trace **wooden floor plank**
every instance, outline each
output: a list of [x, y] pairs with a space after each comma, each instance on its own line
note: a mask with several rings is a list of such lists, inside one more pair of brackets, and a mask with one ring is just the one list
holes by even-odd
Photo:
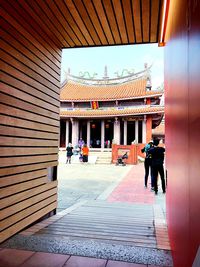
[[103, 201], [90, 201], [80, 206], [49, 225], [40, 225], [37, 231], [37, 226], [32, 230], [36, 235], [54, 236], [62, 238], [98, 240], [103, 242], [131, 244], [137, 246], [156, 248], [156, 239], [154, 223], [154, 212], [152, 206], [146, 205], [144, 210], [140, 205], [128, 205], [125, 203], [110, 203]]

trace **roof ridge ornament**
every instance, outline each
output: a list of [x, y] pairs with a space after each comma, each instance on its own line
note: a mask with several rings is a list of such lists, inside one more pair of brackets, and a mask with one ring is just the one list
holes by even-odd
[[[79, 76], [75, 75], [72, 75], [69, 71], [65, 72], [67, 77], [65, 81], [63, 82], [61, 86], [65, 84], [69, 81], [71, 81], [76, 82], [81, 84], [97, 86], [114, 85], [118, 85], [142, 79], [147, 79], [147, 74], [150, 70], [152, 66], [152, 65], [141, 71], [135, 73], [133, 69], [130, 71], [124, 69], [119, 77], [110, 78], [108, 75], [108, 70], [107, 66], [105, 66], [104, 71], [104, 77], [100, 78], [96, 78], [94, 77], [98, 74], [94, 72], [92, 76], [88, 71], [83, 72], [79, 72]], [[126, 70], [128, 73], [128, 75], [125, 75]]]
[[94, 71], [93, 75], [89, 75], [91, 74], [87, 71], [84, 72], [80, 71], [79, 73], [79, 77], [83, 78], [87, 76], [88, 76], [89, 79], [93, 79], [99, 74], [95, 72]]
[[123, 69], [120, 76], [119, 71], [117, 71], [113, 74], [117, 74], [116, 75], [118, 78], [126, 76], [124, 74], [125, 72], [127, 75], [131, 75], [134, 74], [134, 69], [131, 69], [130, 71], [127, 69]]
[[148, 64], [146, 61], [144, 64], [145, 71], [144, 73], [144, 77], [145, 77], [147, 81], [146, 85], [146, 89], [147, 91], [151, 91], [152, 86], [151, 79], [151, 68], [153, 64], [148, 68]]
[[104, 80], [108, 80], [109, 78], [108, 74], [108, 70], [107, 65], [105, 65], [104, 70], [104, 77], [103, 78]]

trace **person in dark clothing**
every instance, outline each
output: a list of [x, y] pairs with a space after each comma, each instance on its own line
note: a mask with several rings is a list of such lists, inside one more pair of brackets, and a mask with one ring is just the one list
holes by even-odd
[[151, 189], [153, 192], [154, 188], [154, 184], [153, 182], [154, 182], [152, 169], [151, 164], [152, 166], [152, 161], [151, 156], [148, 152], [151, 147], [153, 146], [153, 141], [150, 141], [141, 151], [142, 153], [146, 153], [146, 155], [144, 163], [145, 172], [144, 185], [146, 189], [147, 187], [148, 178], [149, 174], [149, 170], [150, 170], [151, 178]]
[[67, 155], [66, 165], [69, 161], [69, 164], [71, 164], [71, 158], [73, 154], [73, 148], [71, 143], [69, 143], [66, 149]]
[[164, 169], [163, 165], [164, 159], [165, 148], [157, 146], [159, 145], [159, 140], [157, 139], [155, 139], [153, 143], [154, 146], [153, 147], [149, 149], [148, 153], [151, 155], [152, 159], [152, 168], [153, 172], [154, 188], [155, 194], [159, 193], [158, 192], [158, 186], [157, 182], [158, 174], [160, 174], [160, 175], [162, 186], [163, 193], [165, 193], [166, 188], [165, 186]]

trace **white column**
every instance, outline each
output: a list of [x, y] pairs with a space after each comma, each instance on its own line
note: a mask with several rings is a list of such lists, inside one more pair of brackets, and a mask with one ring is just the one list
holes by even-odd
[[137, 145], [138, 141], [138, 122], [136, 119], [135, 124], [135, 142]]
[[117, 117], [116, 119], [115, 117], [114, 128], [114, 139], [115, 143], [119, 145], [120, 143], [120, 122]]
[[146, 143], [146, 116], [145, 114], [144, 119], [142, 123], [142, 142], [145, 143]]
[[66, 148], [68, 146], [69, 142], [69, 120], [66, 120], [66, 135], [65, 140]]
[[74, 146], [78, 144], [78, 133], [79, 129], [78, 125], [79, 127], [79, 122], [76, 120], [72, 120], [72, 145]]
[[88, 120], [87, 123], [87, 146], [90, 147], [90, 120]]
[[105, 148], [104, 147], [105, 141], [105, 121], [103, 120], [101, 120], [101, 149]]
[[127, 145], [127, 122], [128, 121], [124, 120], [124, 145]]
[[[82, 125], [83, 124], [79, 124], [79, 130], [80, 135], [79, 135], [81, 139], [82, 137]], [[81, 125], [81, 128], [80, 126]]]

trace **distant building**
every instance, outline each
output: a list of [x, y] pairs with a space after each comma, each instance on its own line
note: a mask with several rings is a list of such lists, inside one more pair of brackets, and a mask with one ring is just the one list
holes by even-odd
[[78, 140], [82, 138], [88, 146], [104, 148], [112, 145], [112, 143], [128, 145], [133, 142], [138, 143], [146, 143], [152, 139], [152, 128], [159, 126], [164, 114], [164, 106], [160, 104], [160, 100], [163, 94], [163, 90], [151, 90], [151, 83], [149, 75], [149, 69], [145, 66], [145, 70], [134, 74], [132, 73], [124, 77], [110, 78], [107, 75], [101, 79], [87, 78], [74, 76], [68, 73], [67, 80], [62, 87], [60, 98], [61, 103], [60, 120], [61, 125], [60, 136], [60, 146], [65, 147], [67, 143], [78, 144]]

